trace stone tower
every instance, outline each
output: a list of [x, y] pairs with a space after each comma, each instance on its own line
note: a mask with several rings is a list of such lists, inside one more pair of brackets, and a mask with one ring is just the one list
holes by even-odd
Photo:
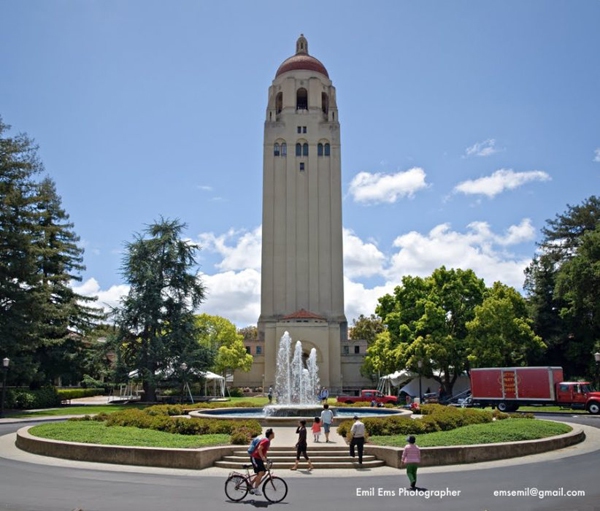
[[301, 34], [296, 43], [296, 53], [281, 64], [270, 87], [264, 128], [261, 313], [258, 324], [259, 337], [264, 340], [264, 381], [267, 386], [274, 383], [277, 349], [280, 337], [288, 330], [294, 342], [300, 339], [307, 354], [313, 346], [317, 349], [320, 379], [323, 386], [338, 388], [342, 387], [340, 340], [347, 337], [347, 322], [344, 311], [341, 184], [340, 131], [335, 89], [323, 64], [309, 54], [307, 39]]

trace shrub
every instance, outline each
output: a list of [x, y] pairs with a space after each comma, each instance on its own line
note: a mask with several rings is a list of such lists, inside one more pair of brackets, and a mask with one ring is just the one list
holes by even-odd
[[61, 399], [54, 387], [46, 387], [37, 390], [19, 389], [7, 389], [5, 406], [6, 404], [6, 408], [17, 409], [24, 409], [47, 408], [56, 407], [61, 404]]
[[229, 396], [232, 397], [243, 397], [243, 390], [239, 388], [230, 388], [229, 391]]

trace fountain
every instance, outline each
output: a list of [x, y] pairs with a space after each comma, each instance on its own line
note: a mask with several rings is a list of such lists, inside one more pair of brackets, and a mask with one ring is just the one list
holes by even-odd
[[318, 398], [319, 384], [316, 348], [312, 348], [305, 365], [301, 341], [297, 341], [292, 352], [292, 340], [287, 330], [280, 339], [277, 360], [275, 387], [276, 405], [267, 405], [264, 409], [266, 416], [284, 417], [297, 416], [313, 416], [320, 414], [321, 409]]
[[[299, 417], [310, 419], [320, 415], [322, 408], [318, 398], [319, 383], [316, 348], [312, 348], [305, 364], [301, 341], [297, 341], [292, 351], [292, 340], [287, 330], [280, 340], [276, 363], [275, 392], [276, 404], [267, 405], [263, 408], [229, 408], [193, 411], [188, 414], [193, 417], [210, 418], [218, 417], [237, 420], [256, 419], [260, 421], [263, 426], [270, 425], [296, 425]], [[355, 415], [378, 417], [401, 413], [397, 410], [392, 410], [380, 408], [344, 408], [334, 411], [334, 425], [340, 421], [350, 419]]]

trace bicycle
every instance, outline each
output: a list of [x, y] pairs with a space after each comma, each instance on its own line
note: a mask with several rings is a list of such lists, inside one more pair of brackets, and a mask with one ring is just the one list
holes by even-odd
[[[225, 492], [227, 496], [231, 501], [238, 502], [244, 499], [253, 488], [253, 482], [256, 475], [251, 475], [249, 469], [253, 466], [250, 464], [245, 464], [241, 466], [246, 470], [246, 474], [234, 471], [230, 473], [225, 483]], [[280, 502], [286, 497], [288, 490], [287, 484], [282, 478], [273, 475], [271, 471], [272, 461], [268, 460], [266, 464], [266, 473], [263, 480], [262, 487], [262, 493], [269, 502], [276, 503]]]

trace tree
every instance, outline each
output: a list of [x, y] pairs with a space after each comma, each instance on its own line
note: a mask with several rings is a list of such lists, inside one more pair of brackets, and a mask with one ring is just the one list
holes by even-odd
[[258, 338], [258, 328], [255, 326], [248, 326], [238, 330], [238, 334], [242, 335], [244, 341], [256, 341]]
[[213, 316], [206, 314], [202, 314], [197, 317], [197, 324], [200, 334], [200, 344], [215, 352], [216, 356], [213, 368], [215, 372], [224, 375], [229, 370], [239, 369], [243, 371], [249, 371], [253, 362], [253, 357], [246, 352], [243, 335], [237, 332], [235, 325], [225, 318], [218, 316]]
[[593, 374], [592, 354], [596, 343], [600, 337], [600, 222], [595, 230], [586, 232], [582, 235], [576, 255], [565, 262], [557, 276], [556, 283], [556, 294], [565, 302], [560, 311], [560, 316], [572, 326], [576, 336], [569, 344], [567, 352], [570, 358], [579, 362], [578, 375]]
[[[567, 211], [546, 222], [547, 226], [542, 229], [544, 237], [539, 245], [540, 253], [534, 259], [526, 271], [525, 289], [533, 323], [533, 328], [548, 346], [547, 354], [534, 362], [552, 365], [562, 365], [570, 377], [582, 376], [587, 372], [593, 344], [600, 334], [587, 319], [593, 312], [593, 294], [590, 286], [584, 286], [585, 291], [578, 292], [578, 298], [566, 288], [565, 283], [572, 281], [574, 266], [570, 263], [574, 258], [580, 261], [579, 252], [587, 233], [596, 231], [600, 222], [600, 199], [593, 195], [578, 206], [567, 206]], [[593, 265], [597, 256], [592, 249], [586, 254], [585, 258], [589, 264]], [[582, 296], [584, 292], [588, 294], [587, 300]], [[579, 307], [573, 301], [578, 299]]]
[[358, 319], [354, 319], [352, 328], [350, 330], [350, 339], [355, 340], [365, 340], [369, 346], [374, 342], [378, 335], [385, 331], [385, 327], [381, 319], [373, 313], [369, 318], [361, 314]]
[[62, 357], [64, 346], [74, 334], [81, 334], [103, 316], [98, 310], [87, 305], [94, 300], [74, 293], [70, 285], [73, 280], [80, 280], [79, 273], [85, 269], [82, 263], [84, 251], [76, 244], [79, 240], [62, 206], [53, 181], [46, 177], [40, 182], [34, 178], [44, 169], [37, 157], [37, 148], [25, 134], [12, 137], [4, 136], [9, 127], [0, 120], [0, 348], [13, 362], [10, 377], [15, 381], [37, 385], [49, 382], [60, 375], [60, 365], [56, 357]]
[[[467, 367], [467, 353], [466, 338], [468, 333], [466, 324], [475, 317], [475, 307], [483, 302], [485, 287], [483, 280], [479, 279], [472, 270], [450, 269], [442, 267], [435, 270], [430, 277], [424, 278], [407, 276], [402, 279], [402, 285], [395, 288], [393, 295], [386, 295], [380, 299], [376, 311], [386, 326], [390, 336], [390, 354], [385, 369], [390, 372], [402, 368], [433, 378], [442, 385], [447, 393], [451, 394], [453, 385], [458, 377]], [[422, 368], [417, 367], [421, 360]]]
[[482, 304], [475, 307], [475, 318], [466, 324], [468, 332], [467, 341], [468, 360], [471, 367], [504, 366], [524, 366], [532, 353], [541, 353], [546, 347], [539, 336], [535, 335], [531, 327], [531, 321], [528, 316], [526, 300], [513, 288], [497, 282], [486, 292], [486, 296]]
[[197, 343], [199, 331], [193, 311], [201, 304], [205, 296], [205, 290], [195, 270], [197, 265], [195, 257], [197, 246], [180, 238], [185, 225], [177, 220], [170, 220], [162, 219], [152, 224], [141, 234], [135, 235], [135, 240], [127, 245], [122, 270], [130, 289], [115, 312], [116, 323], [119, 330], [118, 339], [121, 344], [123, 361], [131, 369], [137, 369], [143, 381], [144, 400], [154, 401], [157, 382], [163, 375], [171, 373], [185, 363], [189, 369], [204, 371], [212, 365], [213, 352]]

